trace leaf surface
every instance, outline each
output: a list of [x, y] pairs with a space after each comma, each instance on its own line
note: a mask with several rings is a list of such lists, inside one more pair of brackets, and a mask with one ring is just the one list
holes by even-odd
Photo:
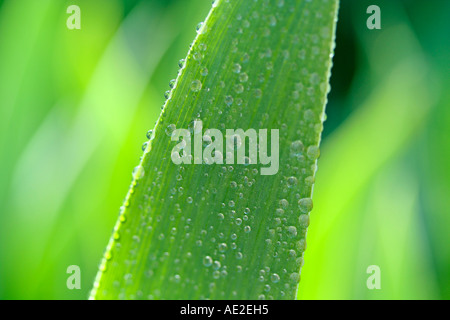
[[[311, 200], [325, 110], [334, 41], [334, 34], [338, 4], [336, 0], [306, 1], [307, 0], [216, 1], [205, 22], [197, 27], [198, 34], [185, 60], [180, 63], [181, 69], [171, 91], [166, 93], [168, 98], [139, 164], [133, 173], [133, 180], [105, 254], [91, 294], [93, 299], [294, 299], [299, 282], [309, 216], [312, 206]], [[226, 129], [252, 129], [259, 133], [267, 128], [270, 136], [265, 144], [258, 138], [259, 148], [268, 144], [269, 154], [276, 151], [270, 143], [275, 136], [274, 129], [279, 133], [279, 167], [275, 174], [262, 174], [271, 164], [261, 164], [260, 153], [257, 161], [240, 164], [226, 162]], [[193, 140], [208, 129], [219, 129], [223, 134], [223, 164], [206, 164], [201, 153], [207, 146], [207, 139], [200, 147], [200, 154], [193, 144], [191, 152], [194, 160], [199, 159], [202, 164], [175, 164], [171, 159], [178, 141], [172, 141], [175, 128], [190, 130]], [[250, 149], [249, 140], [235, 145]]]

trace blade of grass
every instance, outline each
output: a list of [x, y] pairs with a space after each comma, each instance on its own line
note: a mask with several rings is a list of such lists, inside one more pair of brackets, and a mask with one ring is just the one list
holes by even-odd
[[[308, 251], [305, 258], [308, 262], [304, 270], [305, 280], [300, 285], [298, 299], [363, 299], [367, 298], [396, 299], [395, 291], [386, 289], [392, 283], [402, 281], [404, 278], [392, 277], [388, 280], [387, 274], [395, 274], [397, 265], [393, 259], [387, 263], [383, 256], [406, 256], [401, 245], [400, 232], [389, 228], [390, 223], [386, 219], [378, 234], [374, 231], [378, 225], [375, 203], [370, 198], [381, 197], [375, 189], [379, 175], [388, 175], [396, 170], [386, 170], [394, 164], [400, 167], [398, 158], [411, 156], [405, 153], [410, 148], [418, 149], [418, 136], [425, 126], [435, 99], [430, 79], [427, 60], [410, 27], [404, 22], [400, 24], [392, 24], [380, 35], [369, 40], [363, 29], [358, 38], [367, 54], [371, 68], [366, 74], [375, 78], [364, 80], [374, 84], [369, 96], [347, 120], [328, 137], [322, 148], [324, 157], [321, 162], [317, 178], [318, 186], [315, 190], [315, 199], [318, 203], [315, 209], [315, 218], [308, 234], [308, 241], [315, 250]], [[382, 265], [384, 286], [379, 292], [367, 293], [366, 281], [367, 277], [366, 268], [371, 264]], [[408, 213], [407, 201], [398, 200], [404, 193], [390, 193], [393, 198], [390, 203], [397, 201], [403, 205], [402, 213], [391, 207], [390, 214], [417, 217], [414, 206]], [[424, 292], [414, 292], [416, 283], [410, 284], [410, 280], [404, 280], [402, 296], [423, 298]], [[412, 258], [400, 266], [409, 265], [409, 269], [421, 274], [426, 269], [422, 263], [418, 263]], [[381, 53], [389, 45], [396, 58], [391, 55], [388, 63]], [[418, 257], [423, 251], [417, 248], [414, 259], [427, 261], [427, 256]], [[410, 247], [421, 236], [418, 232], [409, 241]], [[386, 238], [398, 240], [389, 244], [391, 252], [387, 252]], [[350, 97], [358, 96], [361, 90], [356, 87]], [[414, 193], [410, 185], [406, 190], [411, 190], [403, 199], [407, 199]], [[342, 259], [341, 248], [346, 248], [346, 259]], [[407, 228], [403, 225], [393, 224], [398, 228]], [[421, 277], [428, 280], [426, 272]], [[397, 182], [397, 191], [402, 189]], [[416, 220], [411, 225], [414, 230]], [[351, 98], [346, 103], [353, 103]], [[384, 69], [379, 67], [384, 64]]]
[[[113, 298], [186, 299], [294, 299], [297, 290], [309, 216], [311, 198], [325, 107], [337, 10], [337, 1], [224, 1], [216, 1], [189, 52], [139, 165], [103, 259], [91, 295], [95, 299]], [[204, 128], [235, 129], [280, 129], [280, 169], [276, 175], [259, 175], [262, 165], [175, 165], [171, 160], [171, 150], [175, 145], [166, 133], [167, 129], [186, 128], [196, 119], [202, 119]]]

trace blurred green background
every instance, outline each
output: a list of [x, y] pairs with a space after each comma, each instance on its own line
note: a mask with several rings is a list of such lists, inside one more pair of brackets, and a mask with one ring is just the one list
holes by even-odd
[[[97, 269], [131, 179], [131, 172], [138, 162], [146, 132], [153, 127], [161, 109], [169, 80], [176, 76], [178, 59], [184, 58], [195, 35], [195, 26], [207, 16], [211, 0], [39, 0], [0, 0], [0, 299], [85, 299], [90, 291]], [[337, 33], [337, 44], [321, 156], [314, 194], [315, 207], [312, 213], [299, 293], [300, 299], [450, 299], [450, 91], [449, 62], [450, 0], [388, 0], [342, 0]], [[373, 3], [381, 7], [382, 30], [368, 30], [366, 8]], [[81, 7], [81, 30], [67, 30], [67, 7], [73, 3]], [[67, 290], [68, 265], [80, 265], [82, 280], [81, 290]], [[368, 265], [379, 265], [381, 272], [381, 290], [369, 290], [366, 286]]]

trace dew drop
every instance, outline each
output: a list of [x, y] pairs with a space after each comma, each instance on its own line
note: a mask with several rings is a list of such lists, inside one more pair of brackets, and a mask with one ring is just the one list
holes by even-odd
[[197, 92], [201, 90], [202, 88], [202, 83], [198, 80], [194, 80], [191, 84], [191, 89], [193, 92]]
[[290, 277], [289, 277], [291, 282], [295, 284], [297, 284], [300, 280], [300, 275], [298, 273], [294, 272], [295, 273], [291, 273]]
[[232, 105], [234, 100], [232, 96], [229, 95], [225, 97], [225, 102], [228, 106]]
[[271, 273], [270, 280], [274, 283], [278, 283], [280, 280], [280, 276], [278, 274], [274, 273], [272, 275]]
[[286, 181], [287, 181], [287, 186], [290, 188], [296, 185], [297, 183], [298, 182], [296, 177], [292, 176], [290, 177], [288, 177]]
[[213, 262], [212, 258], [209, 256], [205, 256], [203, 259], [203, 265], [207, 267], [211, 266]]
[[234, 73], [240, 73], [241, 71], [241, 65], [237, 63], [233, 65], [232, 70]]
[[309, 146], [307, 150], [307, 154], [308, 158], [312, 160], [316, 160], [320, 155], [320, 152], [319, 147], [315, 146]]
[[304, 117], [305, 121], [310, 122], [311, 122], [315, 121], [315, 117], [316, 118], [314, 113], [311, 109], [307, 109], [304, 113]]
[[285, 209], [288, 208], [289, 204], [289, 202], [285, 199], [281, 199], [280, 202], [279, 201], [281, 207]]
[[227, 249], [227, 244], [225, 243], [220, 243], [218, 247], [220, 252], [225, 252]]
[[207, 68], [205, 67], [201, 69], [201, 75], [203, 76], [207, 76], [209, 72]]
[[309, 213], [312, 209], [313, 207], [313, 203], [311, 198], [303, 198], [298, 201], [298, 205], [301, 212], [305, 213]]
[[165, 92], [164, 95], [165, 99], [169, 99], [171, 95], [171, 91], [169, 90]]
[[202, 22], [201, 22], [196, 26], [196, 30], [198, 34], [202, 34], [206, 33], [207, 29], [206, 31], [207, 27], [206, 29], [206, 24], [205, 24]]
[[203, 54], [200, 52], [196, 52], [193, 54], [193, 58], [195, 61], [199, 61], [203, 59]]
[[308, 227], [310, 222], [310, 218], [308, 214], [302, 214], [301, 216], [300, 214], [298, 221], [299, 219], [299, 222], [300, 226], [304, 228]]
[[290, 237], [294, 237], [297, 236], [297, 228], [294, 226], [289, 226], [288, 228], [288, 232]]
[[173, 136], [174, 132], [176, 129], [176, 128], [175, 124], [172, 124], [168, 125], [165, 131], [165, 132], [169, 137]]
[[216, 260], [217, 261], [214, 261], [213, 265], [213, 269], [216, 270], [220, 269], [221, 265], [221, 264], [220, 262]]
[[291, 149], [290, 147], [291, 153], [292, 155], [297, 156], [301, 155], [304, 149], [304, 145], [303, 145], [302, 141], [298, 140], [295, 141], [291, 143]]
[[314, 179], [315, 180], [313, 176], [309, 176], [305, 178], [305, 183], [309, 185], [312, 185], [314, 183]]
[[244, 90], [244, 86], [241, 84], [236, 84], [234, 87], [235, 92], [239, 94], [243, 92]]
[[244, 83], [248, 81], [248, 77], [247, 73], [243, 72], [245, 73], [241, 73], [239, 76], [240, 83], [241, 82], [243, 82]]
[[145, 174], [145, 170], [144, 169], [141, 165], [137, 165], [133, 170], [132, 174], [133, 178], [137, 180], [137, 179], [141, 179]]

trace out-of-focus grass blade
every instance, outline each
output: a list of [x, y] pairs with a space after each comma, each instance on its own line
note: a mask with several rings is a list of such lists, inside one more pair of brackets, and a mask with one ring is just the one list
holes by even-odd
[[[0, 171], [1, 224], [4, 228], [0, 234], [1, 242], [11, 244], [3, 248], [0, 269], [0, 290], [5, 292], [4, 298], [86, 298], [97, 270], [96, 258], [103, 248], [102, 240], [109, 235], [110, 228], [116, 219], [107, 208], [117, 207], [127, 186], [119, 181], [130, 179], [119, 167], [131, 167], [140, 152], [139, 137], [145, 138], [142, 132], [147, 126], [148, 119], [157, 120], [163, 98], [155, 95], [153, 76], [167, 50], [181, 52], [172, 45], [175, 39], [184, 46], [182, 52], [193, 37], [180, 36], [178, 28], [170, 29], [170, 22], [178, 11], [200, 14], [196, 20], [204, 17], [198, 5], [189, 5], [181, 2], [178, 6], [164, 7], [143, 1], [135, 5], [122, 22], [121, 3], [108, 0], [81, 3], [82, 19], [82, 30], [68, 30], [66, 26], [66, 4], [53, 4], [49, 1], [44, 1], [35, 7], [32, 0], [10, 1], [1, 7], [0, 32], [1, 43], [0, 58], [0, 94], [4, 99], [1, 105], [0, 130], [4, 133], [0, 139], [2, 153]], [[65, 269], [71, 264], [78, 264], [83, 272], [81, 290], [67, 290]], [[192, 22], [179, 19], [180, 25]], [[96, 232], [87, 231], [95, 225]], [[27, 291], [20, 289], [26, 285]]]
[[[198, 26], [198, 34], [171, 92], [141, 161], [134, 173], [134, 178], [100, 268], [91, 296], [95, 298], [201, 299], [209, 298], [224, 299], [294, 299], [297, 291], [311, 203], [311, 199], [330, 70], [338, 1], [221, 1], [216, 1], [205, 23]], [[235, 165], [226, 164], [176, 165], [171, 161], [171, 150], [177, 144], [170, 140], [174, 128], [192, 128], [193, 120], [202, 120], [205, 129], [235, 129], [279, 129], [280, 167], [276, 175], [261, 175], [262, 164]]]
[[[417, 177], [407, 171], [408, 149], [417, 147], [417, 137], [423, 128], [435, 100], [434, 91], [427, 81], [432, 78], [426, 58], [408, 24], [404, 23], [389, 26], [373, 39], [362, 32], [360, 39], [369, 57], [369, 64], [375, 69], [369, 73], [377, 84], [361, 107], [329, 137], [323, 147], [323, 157], [320, 164], [321, 169], [317, 177], [318, 184], [315, 193], [317, 204], [311, 228], [307, 240], [316, 250], [307, 251], [306, 260], [311, 262], [304, 269], [304, 281], [300, 284], [299, 299], [350, 299], [373, 298], [383, 299], [436, 297], [435, 280], [430, 274], [429, 254], [423, 240], [426, 236], [420, 226]], [[367, 290], [367, 267], [373, 263], [381, 267], [382, 290]], [[396, 55], [389, 55], [389, 63], [382, 53], [389, 43]], [[359, 252], [355, 254], [343, 255], [343, 252]], [[413, 281], [411, 274], [422, 279]]]

